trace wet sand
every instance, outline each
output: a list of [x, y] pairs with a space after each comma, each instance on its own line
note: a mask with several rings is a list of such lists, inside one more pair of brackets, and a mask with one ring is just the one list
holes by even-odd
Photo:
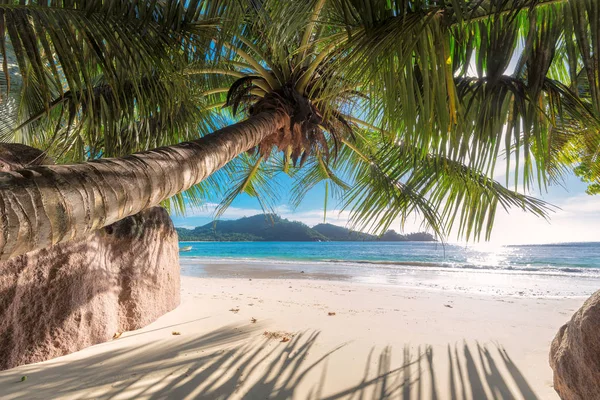
[[182, 275], [206, 278], [239, 278], [319, 280], [371, 284], [387, 287], [452, 292], [457, 292], [465, 294], [550, 298], [588, 297], [598, 289], [600, 280], [598, 274], [555, 274], [506, 270], [433, 268], [422, 266], [415, 267], [409, 266], [314, 262], [290, 262], [284, 263], [279, 260], [271, 260], [267, 263], [254, 260], [246, 260], [242, 262], [229, 261], [209, 262], [199, 259], [181, 257]]

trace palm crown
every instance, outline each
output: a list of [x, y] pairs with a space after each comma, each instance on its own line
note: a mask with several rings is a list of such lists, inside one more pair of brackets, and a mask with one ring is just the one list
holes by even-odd
[[10, 79], [8, 60], [18, 65], [20, 76], [19, 106], [10, 129], [2, 129], [6, 138], [21, 134], [21, 140], [49, 150], [59, 160], [68, 162], [124, 154], [178, 142], [208, 133], [233, 118], [247, 118], [267, 112], [277, 113], [286, 120], [282, 128], [262, 140], [252, 154], [242, 154], [210, 179], [196, 186], [188, 201], [205, 200], [213, 187], [226, 185], [218, 215], [242, 192], [258, 198], [266, 209], [275, 196], [274, 175], [284, 172], [295, 178], [291, 201], [297, 205], [309, 189], [323, 182], [351, 212], [356, 227], [384, 230], [396, 219], [418, 211], [427, 225], [443, 236], [454, 226], [465, 237], [489, 236], [498, 205], [506, 208], [515, 206], [545, 217], [549, 208], [544, 202], [509, 189], [492, 179], [498, 158], [506, 158], [506, 171], [527, 189], [535, 180], [542, 187], [560, 177], [567, 167], [582, 161], [596, 175], [600, 108], [600, 81], [598, 71], [600, 28], [594, 18], [600, 11], [600, 5], [590, 0], [481, 0], [423, 1], [392, 0], [240, 1], [144, 2], [87, 0], [0, 5], [0, 29], [8, 34], [2, 45], [6, 87]]

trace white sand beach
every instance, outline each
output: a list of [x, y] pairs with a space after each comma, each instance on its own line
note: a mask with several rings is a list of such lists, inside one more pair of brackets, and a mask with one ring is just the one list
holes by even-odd
[[600, 0], [0, 0], [0, 400], [339, 400], [585, 400], [600, 400]]
[[182, 303], [178, 308], [141, 330], [123, 333], [119, 338], [57, 359], [0, 372], [1, 399], [371, 399], [390, 398], [413, 399], [558, 399], [552, 387], [552, 372], [548, 364], [549, 345], [558, 329], [584, 301], [584, 297], [555, 298], [496, 295], [314, 279], [226, 278], [203, 278], [182, 276]]

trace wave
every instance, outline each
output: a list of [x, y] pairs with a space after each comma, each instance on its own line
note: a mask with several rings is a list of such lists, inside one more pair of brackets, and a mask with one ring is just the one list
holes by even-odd
[[296, 265], [335, 266], [378, 268], [413, 269], [425, 269], [433, 271], [464, 271], [536, 275], [577, 276], [600, 277], [600, 268], [594, 268], [547, 265], [542, 266], [520, 265], [484, 265], [460, 262], [398, 261], [374, 260], [310, 259], [255, 258], [249, 257], [224, 257], [182, 256], [181, 261], [192, 260], [196, 263], [212, 263], [225, 264], [234, 262], [238, 263], [280, 265]]

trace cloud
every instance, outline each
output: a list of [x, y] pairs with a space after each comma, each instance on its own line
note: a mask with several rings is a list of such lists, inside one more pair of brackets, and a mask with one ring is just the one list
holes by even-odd
[[[283, 204], [276, 207], [274, 212], [284, 218], [294, 221], [299, 221], [311, 227], [324, 222], [330, 224], [350, 228], [352, 228], [350, 221], [350, 212], [346, 210], [336, 209], [327, 210], [325, 221], [323, 209], [317, 209], [298, 211], [292, 209], [287, 205]], [[204, 219], [202, 223], [206, 223], [214, 218], [214, 214], [218, 204], [214, 203], [207, 203], [202, 207], [188, 210], [185, 217], [180, 217], [175, 219], [177, 227], [189, 227], [192, 220]], [[229, 207], [221, 217], [222, 220], [229, 220], [252, 216], [263, 212], [261, 209], [251, 208]], [[409, 218], [402, 229], [400, 220], [393, 221], [390, 228], [400, 232], [413, 232], [422, 231], [421, 221], [416, 218]]]
[[491, 241], [501, 243], [544, 243], [588, 241], [600, 241], [600, 198], [583, 194], [569, 197], [552, 203], [560, 208], [550, 215], [548, 221], [520, 210], [499, 211], [494, 226]]
[[347, 226], [349, 222], [350, 216], [348, 211], [336, 210], [327, 210], [326, 219], [324, 220], [325, 215], [323, 209], [314, 209], [316, 210], [300, 211], [302, 212], [287, 211], [281, 212], [280, 215], [285, 218], [302, 222], [310, 226], [313, 226], [324, 222], [336, 225], [343, 226]]
[[[216, 203], [205, 203], [202, 207], [196, 208], [191, 208], [186, 211], [186, 217], [193, 217], [214, 218], [216, 209], [219, 205]], [[251, 216], [257, 214], [262, 213], [261, 209], [246, 208], [232, 207], [228, 207], [221, 219], [234, 219]]]
[[190, 225], [185, 225], [177, 224], [175, 225], [179, 228], [192, 229], [196, 228], [196, 226]]
[[568, 217], [576, 215], [581, 217], [593, 215], [600, 216], [600, 196], [592, 196], [585, 194], [575, 195], [577, 196], [568, 197], [556, 205], [561, 209], [556, 213], [557, 217]]
[[[290, 220], [299, 221], [311, 226], [322, 223], [324, 214], [322, 209], [318, 209], [303, 211], [294, 211], [287, 205], [283, 204], [276, 207], [274, 211], [279, 215]], [[225, 212], [221, 218], [225, 220], [252, 216], [264, 212], [259, 208], [251, 208], [229, 207]], [[218, 204], [214, 203], [206, 203], [203, 207], [189, 210], [185, 213], [187, 218], [213, 218]], [[349, 212], [335, 209], [327, 211], [327, 218], [326, 222], [342, 226], [347, 226], [349, 219]]]
[[[545, 243], [575, 241], [600, 241], [600, 197], [579, 194], [553, 202], [559, 209], [552, 213], [549, 221], [517, 209], [512, 209], [507, 212], [503, 210], [498, 210], [490, 242], [501, 244]], [[323, 209], [318, 209], [295, 211], [288, 206], [283, 204], [276, 207], [275, 212], [284, 218], [305, 223], [309, 226], [313, 226], [323, 222]], [[214, 217], [214, 212], [217, 204], [209, 203], [200, 209], [190, 210], [187, 215], [190, 219], [184, 218], [177, 218], [177, 226], [189, 226], [192, 220], [205, 219], [205, 224]], [[325, 222], [338, 226], [349, 227], [350, 212], [338, 209], [327, 210], [327, 217]], [[234, 219], [251, 216], [262, 213], [262, 209], [252, 208], [229, 207], [221, 219]], [[414, 232], [423, 230], [420, 219], [414, 216], [407, 221], [402, 230], [400, 220], [395, 220], [389, 228], [404, 232]], [[450, 235], [450, 240], [456, 239], [456, 235]]]

